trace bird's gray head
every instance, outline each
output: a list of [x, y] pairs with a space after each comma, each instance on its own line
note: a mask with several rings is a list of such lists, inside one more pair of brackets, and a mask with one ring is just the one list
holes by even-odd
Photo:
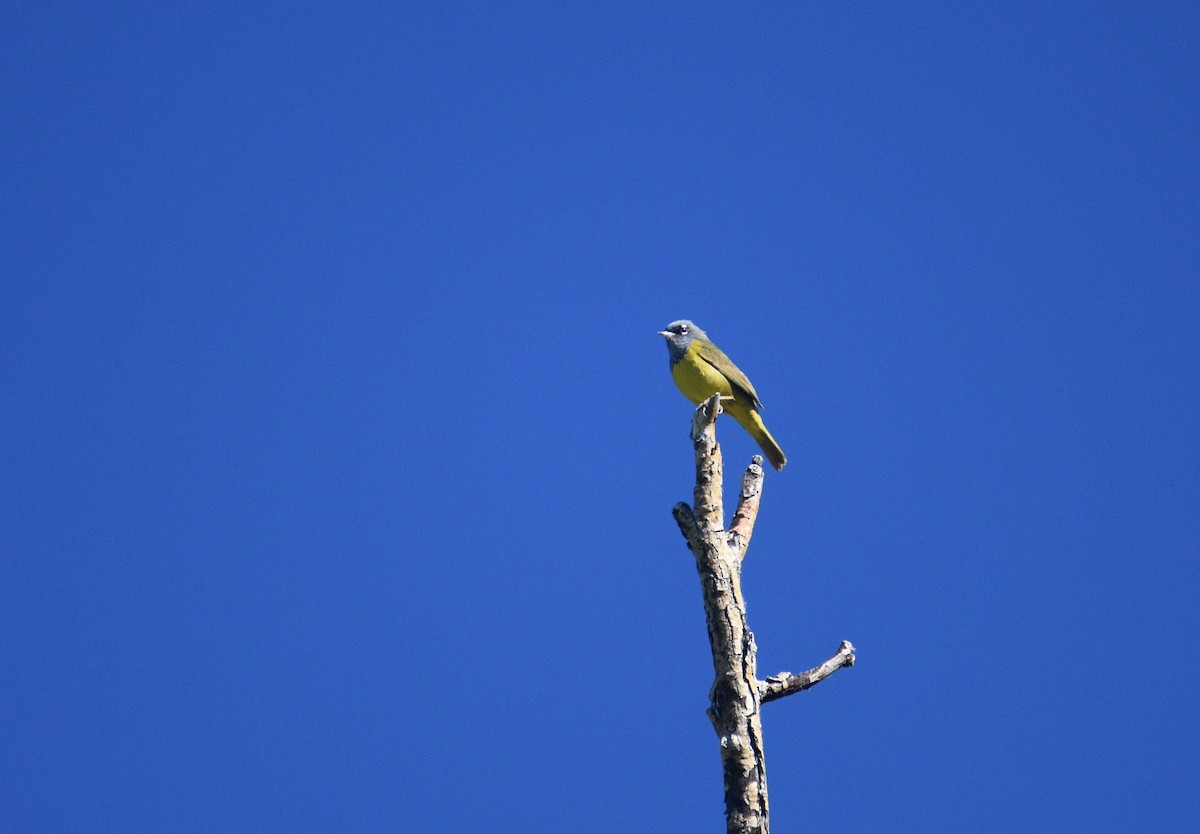
[[679, 320], [671, 323], [662, 331], [658, 334], [666, 339], [669, 352], [670, 364], [674, 366], [681, 359], [688, 348], [696, 338], [708, 340], [707, 334], [692, 322], [687, 320]]

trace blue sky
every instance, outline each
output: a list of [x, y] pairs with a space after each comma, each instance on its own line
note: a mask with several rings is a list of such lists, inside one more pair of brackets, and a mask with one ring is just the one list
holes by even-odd
[[[0, 828], [10, 831], [716, 831], [723, 825], [718, 747], [704, 713], [711, 672], [696, 570], [668, 511], [691, 492], [690, 407], [671, 384], [659, 329], [674, 318], [694, 318], [753, 379], [790, 465], [769, 474], [744, 583], [763, 675], [814, 666], [848, 638], [860, 649], [858, 666], [764, 710], [768, 776], [777, 831], [1189, 831], [1198, 827], [1200, 406], [1200, 14], [1193, 4], [371, 4], [11, 4], [1, 15], [0, 299], [2, 491]], [[718, 426], [732, 480], [756, 449], [731, 421]]]

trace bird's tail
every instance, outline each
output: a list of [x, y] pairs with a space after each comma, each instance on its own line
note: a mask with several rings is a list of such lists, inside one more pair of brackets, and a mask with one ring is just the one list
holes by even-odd
[[732, 413], [738, 421], [754, 439], [759, 446], [768, 462], [777, 470], [782, 470], [787, 461], [786, 456], [781, 448], [766, 428], [757, 410], [749, 409], [741, 413]]

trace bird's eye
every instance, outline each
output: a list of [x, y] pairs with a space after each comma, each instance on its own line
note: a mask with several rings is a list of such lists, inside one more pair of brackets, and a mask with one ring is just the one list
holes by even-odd
[[680, 325], [678, 329], [680, 334], [684, 334], [688, 332], [689, 328], [687, 325]]

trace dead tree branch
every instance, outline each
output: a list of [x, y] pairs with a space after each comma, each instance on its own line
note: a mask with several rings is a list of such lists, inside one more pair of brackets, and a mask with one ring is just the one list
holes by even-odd
[[724, 776], [727, 828], [728, 834], [768, 834], [769, 814], [761, 722], [761, 704], [810, 687], [842, 667], [854, 663], [853, 647], [846, 641], [831, 659], [801, 675], [782, 673], [760, 682], [756, 677], [756, 645], [747, 624], [741, 585], [741, 566], [757, 520], [764, 479], [761, 457], [755, 456], [743, 476], [739, 500], [729, 530], [724, 529], [722, 457], [715, 435], [716, 418], [720, 411], [718, 395], [699, 405], [694, 415], [691, 436], [695, 447], [696, 481], [692, 506], [679, 502], [672, 512], [695, 558], [702, 587], [705, 612], [715, 672], [708, 714], [719, 740]]

